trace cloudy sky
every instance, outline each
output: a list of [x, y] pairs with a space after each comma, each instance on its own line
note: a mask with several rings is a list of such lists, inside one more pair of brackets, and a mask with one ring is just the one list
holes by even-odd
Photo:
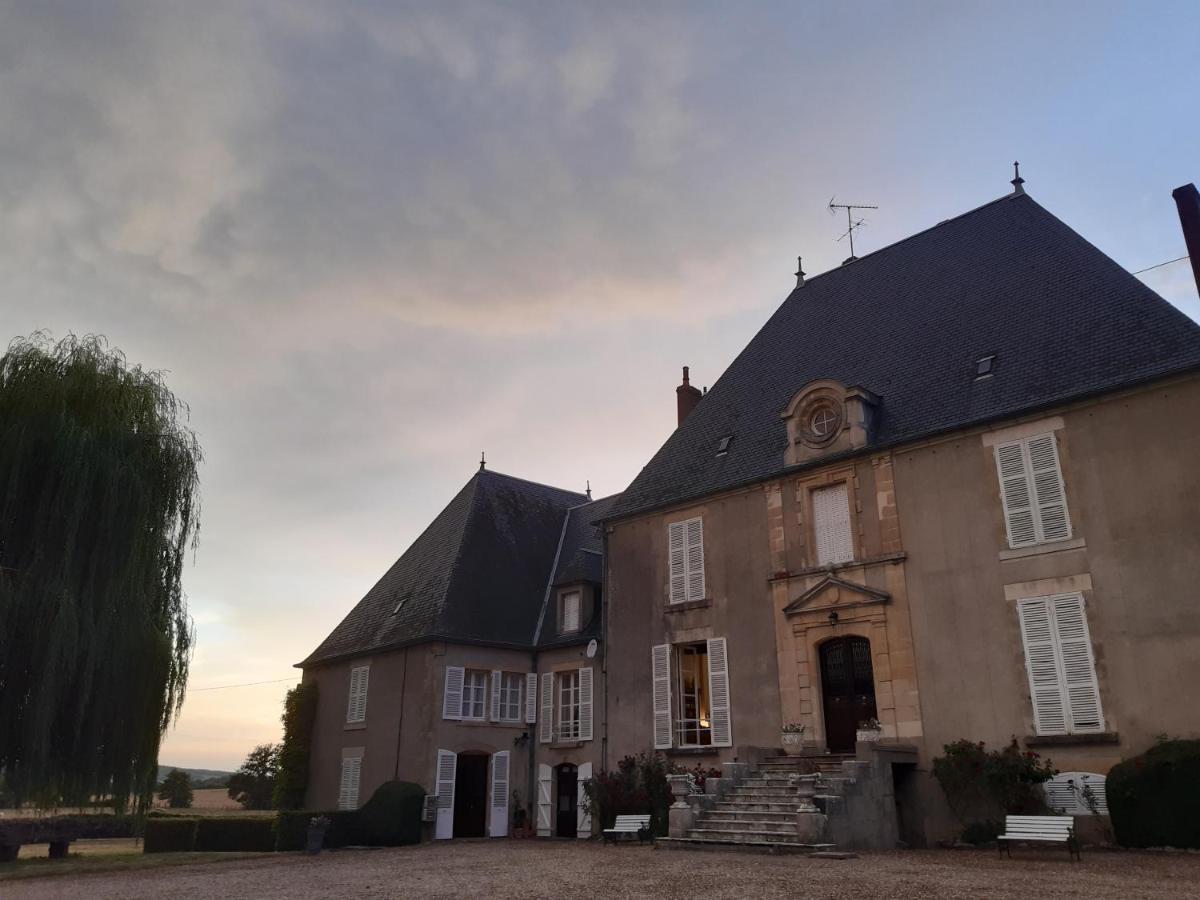
[[[304, 658], [471, 475], [484, 448], [491, 468], [564, 487], [621, 490], [670, 432], [680, 365], [709, 385], [789, 291], [797, 253], [811, 275], [835, 266], [847, 253], [829, 198], [877, 204], [859, 239], [859, 255], [1006, 193], [1018, 157], [1031, 194], [1132, 272], [1185, 254], [1170, 190], [1200, 177], [1199, 5], [1185, 3], [606, 3], [94, 2], [0, 2], [0, 334], [99, 332], [144, 366], [166, 370], [205, 448], [201, 545], [184, 581], [199, 636], [189, 698], [161, 758], [176, 765], [234, 768], [253, 744], [278, 738], [280, 699]], [[1141, 276], [1195, 318], [1200, 308], [1186, 262]]]

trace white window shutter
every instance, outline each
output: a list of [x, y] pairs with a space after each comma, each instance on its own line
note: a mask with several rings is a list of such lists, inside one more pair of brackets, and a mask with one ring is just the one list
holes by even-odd
[[359, 666], [351, 669], [346, 723], [359, 723], [365, 721], [365, 717], [369, 676], [369, 666]]
[[553, 740], [554, 708], [554, 673], [549, 672], [541, 674], [541, 691], [539, 741], [543, 743], [549, 743]]
[[585, 784], [592, 778], [592, 762], [586, 762], [579, 765], [577, 771], [577, 838], [586, 839], [591, 837], [592, 829], [592, 821], [591, 816], [587, 809], [587, 802]]
[[492, 670], [491, 675], [491, 719], [494, 721], [499, 721], [501, 717], [501, 691], [503, 679], [503, 674], [501, 670]]
[[589, 741], [593, 739], [593, 671], [591, 667], [579, 669], [579, 696], [580, 700], [579, 723], [579, 740], [584, 741]]
[[723, 747], [732, 746], [731, 707], [727, 657], [727, 642], [725, 638], [715, 638], [707, 640], [707, 654], [709, 673], [709, 682], [711, 694], [710, 713], [712, 728], [712, 741], [714, 746]]
[[1066, 498], [1054, 432], [1027, 439], [1028, 458], [1038, 522], [1041, 532], [1038, 541], [1047, 542], [1070, 539], [1072, 532], [1066, 502]]
[[436, 808], [435, 839], [452, 839], [454, 829], [454, 801], [457, 755], [451, 751], [439, 749], [437, 754], [436, 793]]
[[848, 485], [844, 482], [831, 485], [812, 491], [813, 523], [817, 564], [822, 566], [848, 562], [854, 559], [854, 546], [852, 522], [850, 514]]
[[507, 837], [509, 824], [508, 804], [510, 775], [510, 751], [501, 751], [492, 755], [492, 779], [490, 799], [490, 824], [489, 833], [491, 837]]
[[1082, 595], [1074, 594], [1053, 597], [1050, 601], [1054, 618], [1070, 731], [1074, 733], [1103, 732], [1104, 724], [1092, 648]]
[[526, 674], [525, 693], [525, 703], [526, 707], [525, 716], [525, 720], [526, 724], [534, 724], [537, 720], [538, 684], [538, 676], [535, 672]]
[[462, 703], [465, 671], [463, 667], [447, 666], [445, 672], [443, 719], [452, 720], [462, 720]]
[[671, 644], [652, 646], [652, 698], [654, 743], [655, 749], [667, 749], [672, 747], [672, 719], [670, 678]]
[[1028, 474], [1026, 468], [1023, 444], [1019, 441], [996, 445], [994, 451], [1001, 491], [1001, 495], [1009, 546], [1015, 548], [1033, 545], [1038, 539]]
[[538, 767], [537, 798], [537, 834], [541, 837], [548, 837], [552, 835], [551, 820], [551, 787], [552, 771], [550, 765], [542, 763]]
[[354, 810], [358, 808], [359, 789], [361, 776], [361, 757], [348, 757], [342, 759], [339, 792], [338, 809], [343, 810]]
[[687, 581], [686, 594], [689, 601], [701, 600], [705, 598], [705, 582], [703, 536], [703, 524], [701, 518], [695, 518], [685, 522], [687, 550], [686, 556], [687, 564]]
[[1036, 732], [1040, 735], [1064, 734], [1068, 731], [1063, 693], [1061, 689], [1053, 624], [1048, 598], [1035, 598], [1020, 601], [1018, 609], [1025, 652]]
[[668, 525], [669, 537], [670, 597], [670, 603], [684, 602], [687, 598], [686, 547], [686, 522], [675, 522]]

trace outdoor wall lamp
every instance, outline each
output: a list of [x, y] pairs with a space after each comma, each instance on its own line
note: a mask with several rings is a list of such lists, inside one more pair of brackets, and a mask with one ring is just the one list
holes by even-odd
[[525, 731], [513, 739], [513, 743], [515, 747], [524, 747], [529, 741], [529, 731]]
[[837, 626], [839, 619], [839, 615], [837, 611], [833, 609], [828, 616], [829, 622], [831, 626]]

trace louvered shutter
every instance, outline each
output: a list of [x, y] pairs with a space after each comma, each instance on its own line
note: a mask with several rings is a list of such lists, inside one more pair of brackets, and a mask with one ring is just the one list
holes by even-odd
[[1103, 720], [1093, 655], [1083, 598], [1078, 594], [1053, 597], [1050, 601], [1054, 621], [1066, 700], [1069, 730], [1074, 733], [1103, 731]]
[[1064, 734], [1068, 730], [1063, 693], [1061, 688], [1051, 609], [1047, 597], [1019, 601], [1018, 608], [1027, 666], [1036, 732], [1040, 734]]
[[346, 723], [359, 723], [365, 721], [365, 716], [369, 675], [369, 666], [362, 666], [351, 669]]
[[447, 666], [445, 672], [443, 719], [452, 720], [462, 720], [462, 705], [465, 671], [463, 667]]
[[672, 724], [670, 676], [671, 645], [664, 644], [652, 647], [652, 698], [654, 743], [655, 749], [666, 749], [672, 747]]
[[526, 675], [525, 692], [525, 703], [526, 707], [525, 716], [525, 720], [526, 724], [532, 724], [537, 721], [538, 681], [538, 677], [536, 673], [530, 673]]
[[589, 741], [593, 739], [593, 668], [584, 668], [579, 670], [579, 700], [580, 706], [579, 717], [579, 740], [584, 741]]
[[587, 810], [587, 802], [585, 784], [592, 778], [592, 762], [586, 762], [579, 765], [577, 771], [577, 838], [586, 839], [591, 837], [592, 827], [592, 819], [590, 814]]
[[686, 521], [686, 534], [687, 550], [686, 554], [687, 566], [687, 584], [686, 591], [688, 601], [694, 601], [705, 599], [705, 584], [703, 534], [703, 522], [699, 517]]
[[1037, 516], [1041, 532], [1038, 540], [1046, 542], [1070, 539], [1071, 530], [1055, 435], [1050, 433], [1027, 439], [1027, 450]]
[[438, 749], [438, 753], [435, 791], [437, 800], [436, 808], [435, 839], [452, 839], [454, 829], [454, 801], [457, 755], [451, 751]]
[[669, 523], [669, 527], [670, 603], [684, 602], [687, 598], [686, 547], [686, 523], [682, 522]]
[[814, 531], [817, 564], [822, 566], [851, 561], [854, 557], [854, 545], [849, 504], [848, 486], [845, 481], [812, 491], [812, 498]]
[[342, 759], [340, 779], [338, 807], [341, 810], [357, 810], [361, 772], [361, 757], [347, 757]]
[[548, 837], [552, 835], [551, 822], [551, 767], [547, 764], [541, 763], [538, 767], [537, 798], [537, 832], [538, 836]]
[[543, 673], [541, 677], [541, 693], [539, 739], [541, 743], [549, 743], [553, 740], [554, 706], [554, 673]]
[[716, 638], [707, 640], [707, 652], [711, 698], [710, 703], [710, 714], [712, 729], [712, 741], [714, 746], [727, 747], [732, 745], [731, 708], [727, 659], [727, 644], [725, 638]]
[[501, 693], [503, 678], [502, 670], [492, 670], [491, 675], [491, 719], [498, 722], [501, 718]]
[[492, 755], [492, 777], [490, 807], [490, 824], [489, 833], [491, 837], [507, 837], [509, 823], [508, 805], [510, 774], [510, 751], [501, 751]]
[[1021, 441], [995, 445], [994, 451], [1001, 490], [1001, 496], [1009, 545], [1012, 549], [1038, 543], [1030, 484], [1026, 468], [1024, 448]]

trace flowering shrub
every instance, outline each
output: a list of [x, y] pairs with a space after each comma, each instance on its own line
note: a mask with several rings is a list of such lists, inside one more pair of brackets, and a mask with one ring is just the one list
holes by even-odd
[[618, 815], [651, 813], [650, 829], [654, 835], [666, 835], [668, 825], [668, 811], [671, 801], [671, 794], [667, 780], [669, 766], [662, 754], [642, 752], [636, 756], [627, 756], [619, 762], [616, 771], [600, 771], [584, 784], [584, 801], [587, 812], [605, 828], [612, 828]]
[[940, 784], [954, 815], [971, 830], [980, 823], [990, 823], [1010, 814], [1037, 814], [1049, 812], [1040, 786], [1058, 773], [1051, 762], [1030, 751], [1022, 751], [1015, 740], [1001, 750], [987, 751], [984, 743], [960, 740], [944, 746], [944, 756], [933, 760], [933, 774]]
[[669, 774], [674, 775], [689, 775], [696, 793], [703, 793], [708, 778], [722, 778], [722, 770], [715, 767], [706, 767], [699, 763], [690, 769], [680, 764], [671, 764]]

